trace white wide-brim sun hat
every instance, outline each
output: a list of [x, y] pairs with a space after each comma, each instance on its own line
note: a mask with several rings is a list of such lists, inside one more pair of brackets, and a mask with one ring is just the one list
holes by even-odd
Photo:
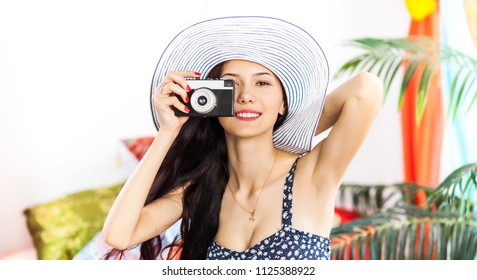
[[278, 148], [293, 153], [300, 154], [311, 150], [314, 134], [322, 111], [329, 79], [329, 67], [323, 51], [320, 46], [310, 34], [298, 26], [280, 19], [260, 16], [235, 16], [211, 19], [197, 23], [181, 31], [168, 45], [161, 56], [155, 70], [151, 86], [151, 107], [155, 125], [159, 130], [159, 123], [152, 100], [153, 91], [170, 71], [195, 71], [201, 73], [201, 78], [206, 78], [211, 70], [217, 65], [228, 60], [246, 60], [260, 64], [272, 71], [280, 80], [285, 90], [288, 106], [288, 114], [284, 122], [273, 134], [273, 143]]

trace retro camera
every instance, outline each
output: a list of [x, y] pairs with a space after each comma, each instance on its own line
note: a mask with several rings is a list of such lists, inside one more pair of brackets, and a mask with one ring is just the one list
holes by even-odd
[[[234, 116], [234, 80], [208, 79], [191, 79], [187, 81], [191, 89], [192, 90], [188, 93], [189, 99], [189, 103], [183, 103], [191, 109], [190, 113], [184, 113], [176, 109], [175, 110], [175, 116], [205, 117]], [[182, 98], [178, 100], [182, 102]]]

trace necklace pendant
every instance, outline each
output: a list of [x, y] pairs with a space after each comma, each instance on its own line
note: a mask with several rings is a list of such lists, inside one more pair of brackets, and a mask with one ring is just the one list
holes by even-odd
[[254, 217], [254, 212], [249, 213], [252, 215], [249, 217], [249, 221], [253, 222], [255, 220]]

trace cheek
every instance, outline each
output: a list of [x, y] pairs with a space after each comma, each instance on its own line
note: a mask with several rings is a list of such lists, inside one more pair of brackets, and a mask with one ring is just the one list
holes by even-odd
[[271, 99], [269, 103], [271, 107], [275, 108], [278, 112], [282, 112], [284, 108], [284, 102], [282, 96], [280, 95], [279, 97], [275, 97], [272, 101]]

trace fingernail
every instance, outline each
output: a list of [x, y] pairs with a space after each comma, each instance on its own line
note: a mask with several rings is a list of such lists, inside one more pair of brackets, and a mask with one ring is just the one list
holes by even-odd
[[190, 86], [188, 84], [186, 88], [187, 92], [190, 92], [191, 90]]
[[201, 73], [197, 72], [193, 72], [197, 75], [201, 75]]
[[186, 106], [185, 108], [184, 106], [184, 110], [188, 113], [190, 112], [190, 108]]
[[190, 97], [186, 96], [185, 101], [187, 103], [189, 103], [189, 98]]

